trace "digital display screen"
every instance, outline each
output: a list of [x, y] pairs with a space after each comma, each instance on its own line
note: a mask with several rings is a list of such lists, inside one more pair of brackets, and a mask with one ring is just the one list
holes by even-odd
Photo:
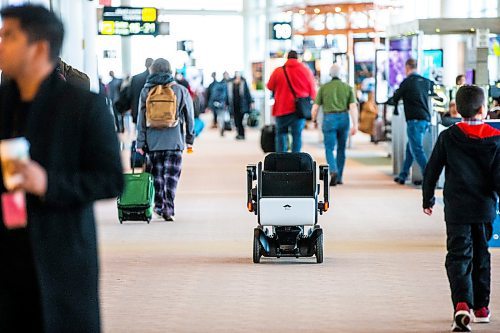
[[437, 84], [443, 84], [443, 49], [432, 49], [430, 50], [424, 50], [423, 55], [421, 75], [424, 77], [429, 79], [433, 81]]
[[158, 35], [157, 10], [156, 8], [148, 7], [143, 8], [127, 7], [104, 7], [103, 10], [102, 21], [100, 22], [98, 31], [100, 35], [117, 35], [121, 36], [142, 35]]
[[390, 97], [406, 77], [405, 63], [409, 58], [417, 59], [417, 39], [416, 35], [411, 37], [405, 37], [398, 39], [394, 39], [389, 42], [389, 81], [389, 95]]
[[375, 98], [377, 104], [382, 104], [387, 102], [388, 98], [389, 87], [388, 78], [388, 51], [384, 50], [377, 50], [376, 53], [375, 60], [376, 64], [375, 69]]

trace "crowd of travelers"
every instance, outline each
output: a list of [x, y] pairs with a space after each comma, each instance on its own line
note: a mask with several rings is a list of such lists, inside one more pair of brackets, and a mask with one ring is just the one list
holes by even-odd
[[[155, 219], [173, 222], [175, 218], [175, 195], [182, 168], [183, 152], [192, 152], [195, 137], [203, 130], [202, 112], [213, 112], [212, 128], [219, 130], [222, 137], [235, 124], [237, 141], [246, 139], [244, 119], [255, 107], [246, 78], [238, 71], [232, 77], [225, 71], [220, 79], [215, 71], [206, 92], [193, 90], [182, 72], [176, 72], [166, 58], [146, 59], [143, 73], [121, 79], [112, 71], [106, 85], [99, 79], [99, 94], [92, 93], [88, 76], [67, 64], [59, 57], [64, 37], [64, 26], [57, 17], [42, 5], [7, 6], [1, 10], [0, 63], [2, 82], [0, 89], [0, 147], [11, 147], [12, 142], [29, 142], [29, 157], [9, 160], [4, 152], [0, 157], [0, 189], [2, 205], [0, 211], [0, 264], [5, 274], [0, 274], [0, 332], [97, 332], [101, 331], [98, 285], [99, 266], [93, 204], [96, 200], [119, 197], [124, 186], [120, 147], [116, 133], [126, 130], [124, 119], [128, 114], [136, 128], [134, 147], [139, 154], [146, 156], [145, 170], [152, 175], [155, 190], [154, 211]], [[414, 58], [406, 62], [406, 78], [389, 102], [395, 105], [402, 99], [406, 118], [408, 141], [403, 169], [393, 181], [404, 185], [414, 159], [424, 174], [422, 208], [424, 213], [431, 216], [436, 201], [434, 190], [444, 167], [446, 180], [444, 192], [447, 247], [446, 266], [454, 307], [453, 332], [471, 331], [470, 322], [489, 322], [491, 266], [488, 245], [500, 193], [500, 132], [482, 120], [498, 116], [498, 101], [488, 113], [483, 90], [476, 86], [464, 85], [461, 76], [457, 78], [457, 89], [449, 111], [449, 128], [442, 132], [430, 157], [423, 151], [423, 138], [430, 125], [429, 95], [433, 94], [433, 82], [420, 76]], [[277, 152], [300, 152], [302, 148], [302, 132], [308, 118], [316, 123], [322, 107], [321, 130], [323, 134], [325, 157], [330, 169], [330, 186], [342, 185], [348, 136], [358, 133], [358, 102], [354, 88], [342, 80], [341, 67], [334, 63], [329, 70], [331, 81], [317, 89], [313, 74], [299, 59], [298, 52], [290, 50], [284, 65], [275, 69], [267, 83], [275, 101], [272, 111], [275, 121], [274, 147]], [[377, 112], [372, 92], [362, 108], [362, 119], [372, 119], [359, 127], [372, 132]], [[16, 184], [10, 187], [15, 174]]]

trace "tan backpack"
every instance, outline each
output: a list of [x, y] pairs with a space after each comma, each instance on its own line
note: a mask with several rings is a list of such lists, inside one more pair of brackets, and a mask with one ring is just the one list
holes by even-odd
[[176, 96], [172, 88], [173, 83], [169, 84], [163, 85], [158, 85], [152, 88], [149, 92], [146, 101], [146, 126], [153, 128], [169, 128], [177, 126], [178, 122], [177, 105]]

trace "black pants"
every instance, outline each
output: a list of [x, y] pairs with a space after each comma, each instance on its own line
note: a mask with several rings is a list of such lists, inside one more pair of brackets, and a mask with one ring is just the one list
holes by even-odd
[[240, 110], [235, 110], [234, 113], [234, 117], [235, 125], [237, 129], [238, 136], [244, 137], [245, 135], [244, 124], [243, 126], [244, 113]]
[[466, 302], [472, 309], [478, 309], [489, 305], [490, 297], [490, 254], [488, 250], [488, 242], [492, 235], [492, 224], [455, 224], [447, 223], [447, 245], [446, 268], [451, 290], [452, 298], [454, 308], [458, 302]]
[[0, 262], [2, 272], [0, 275], [0, 332], [4, 333], [25, 332], [44, 332], [42, 318], [40, 300], [40, 293], [35, 271], [34, 266], [31, 247], [28, 237], [29, 235], [25, 229], [9, 231], [4, 230], [0, 230]]

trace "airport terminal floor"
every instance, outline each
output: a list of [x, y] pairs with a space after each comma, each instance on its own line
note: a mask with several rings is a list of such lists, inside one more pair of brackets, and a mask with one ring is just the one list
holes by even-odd
[[[218, 132], [207, 127], [195, 143], [195, 153], [183, 156], [183, 169], [176, 199], [176, 222], [126, 222], [119, 224], [114, 199], [96, 204], [101, 261], [101, 300], [104, 332], [406, 332], [449, 332], [453, 313], [444, 263], [446, 251], [442, 205], [438, 206], [432, 218], [423, 214], [421, 208], [421, 191], [412, 185], [400, 186], [392, 181], [392, 168], [385, 144], [373, 145], [364, 134], [358, 135], [349, 151], [343, 185], [331, 188], [331, 209], [318, 220], [324, 231], [324, 263], [316, 264], [315, 258], [300, 258], [262, 259], [260, 264], [252, 263], [253, 228], [257, 225], [256, 216], [246, 211], [246, 164], [262, 161], [264, 156], [259, 146], [259, 130], [247, 130], [247, 141], [236, 141], [234, 131], [221, 138]], [[492, 320], [490, 324], [474, 324], [473, 332], [500, 332], [500, 251], [492, 248], [492, 293], [491, 298]], [[303, 150], [310, 153], [318, 163], [326, 162], [316, 130], [307, 130], [303, 132], [304, 143]]]

